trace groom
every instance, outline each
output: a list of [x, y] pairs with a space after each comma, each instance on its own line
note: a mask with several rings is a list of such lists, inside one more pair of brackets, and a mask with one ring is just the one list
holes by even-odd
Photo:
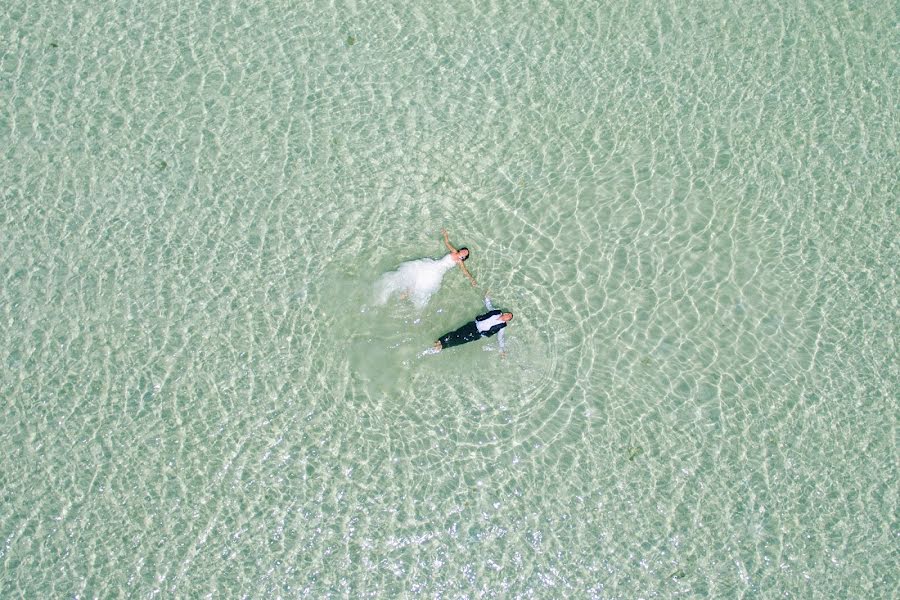
[[489, 312], [478, 316], [472, 321], [453, 331], [442, 336], [434, 344], [435, 351], [460, 345], [500, 333], [498, 338], [501, 355], [505, 355], [504, 339], [503, 330], [512, 319], [514, 314], [494, 309], [489, 297], [485, 296], [485, 305]]

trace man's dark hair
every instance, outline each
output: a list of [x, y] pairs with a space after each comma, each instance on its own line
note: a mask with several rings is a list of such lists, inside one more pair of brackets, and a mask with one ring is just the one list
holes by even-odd
[[464, 249], [467, 253], [465, 257], [461, 257], [462, 262], [463, 261], [467, 260], [470, 256], [470, 252], [467, 247], [463, 247], [458, 250], [460, 254]]

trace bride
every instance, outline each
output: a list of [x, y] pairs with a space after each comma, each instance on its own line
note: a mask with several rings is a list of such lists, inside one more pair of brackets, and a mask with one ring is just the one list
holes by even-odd
[[463, 263], [470, 257], [469, 249], [463, 247], [457, 250], [450, 244], [448, 232], [442, 228], [442, 233], [444, 242], [450, 252], [441, 259], [425, 258], [402, 263], [397, 270], [389, 272], [380, 277], [376, 284], [377, 303], [384, 304], [394, 293], [399, 293], [402, 299], [409, 297], [420, 309], [425, 306], [430, 298], [440, 287], [444, 274], [458, 264], [466, 277], [470, 280], [473, 287], [478, 285]]

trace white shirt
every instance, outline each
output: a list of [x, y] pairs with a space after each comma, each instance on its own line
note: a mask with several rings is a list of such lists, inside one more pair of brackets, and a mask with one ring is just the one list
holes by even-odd
[[[496, 315], [485, 320], [476, 322], [478, 330], [481, 332], [487, 331], [492, 327], [503, 322], [500, 318], [501, 315]], [[497, 333], [498, 345], [501, 352], [505, 351], [505, 327]], [[485, 296], [484, 301], [485, 306], [489, 311], [494, 309], [488, 296]]]
[[476, 325], [479, 332], [487, 332], [493, 327], [502, 323], [501, 315], [497, 314], [486, 319], [480, 321], [476, 321]]

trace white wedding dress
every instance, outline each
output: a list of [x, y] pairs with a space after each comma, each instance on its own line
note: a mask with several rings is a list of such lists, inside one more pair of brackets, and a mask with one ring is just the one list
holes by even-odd
[[402, 263], [396, 270], [386, 273], [379, 278], [375, 285], [376, 299], [377, 304], [384, 304], [394, 294], [406, 294], [418, 308], [422, 308], [426, 305], [430, 298], [440, 287], [444, 274], [456, 265], [451, 255], [447, 255], [440, 259], [425, 258]]

